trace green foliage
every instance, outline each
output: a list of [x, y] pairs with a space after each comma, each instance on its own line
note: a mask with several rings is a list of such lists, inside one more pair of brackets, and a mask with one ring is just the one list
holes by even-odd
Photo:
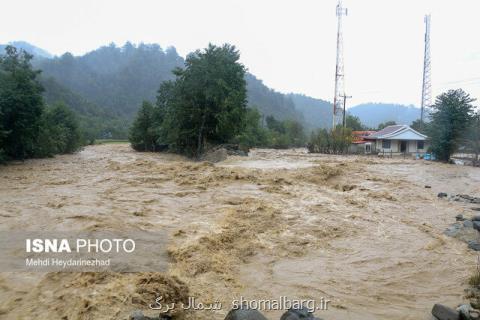
[[18, 52], [14, 47], [9, 46], [5, 49], [6, 55], [0, 57], [0, 163], [9, 159], [22, 159], [34, 157], [45, 157], [60, 153], [70, 153], [78, 150], [81, 144], [81, 138], [78, 121], [74, 112], [63, 104], [57, 104], [50, 108], [44, 106], [42, 94], [43, 88], [37, 79], [40, 72], [32, 69], [31, 62], [32, 56], [22, 51]]
[[[304, 121], [302, 105], [295, 103], [296, 95], [286, 95], [269, 88], [253, 75], [249, 73], [246, 73], [245, 78], [247, 85], [248, 102], [249, 106], [255, 106], [264, 116], [272, 116], [281, 121], [289, 119], [304, 123]], [[303, 103], [318, 112], [316, 113], [323, 111], [323, 104], [318, 109], [316, 104], [317, 100], [311, 99]]]
[[308, 146], [309, 151], [313, 153], [338, 154], [342, 154], [347, 152], [349, 147], [353, 141], [352, 130], [348, 128], [345, 129], [341, 127], [337, 126], [334, 130], [321, 129], [316, 132], [312, 132]]
[[35, 144], [39, 131], [40, 120], [43, 108], [42, 88], [37, 79], [39, 72], [33, 70], [30, 63], [32, 56], [23, 51], [18, 52], [13, 46], [7, 46], [5, 50], [6, 54], [0, 57], [0, 108], [2, 124], [0, 126], [3, 132], [3, 138], [0, 147], [5, 157], [15, 159], [25, 159], [34, 155]]
[[291, 120], [287, 120], [283, 122], [283, 126], [285, 127], [285, 135], [288, 139], [289, 148], [290, 147], [302, 147], [305, 145], [306, 139], [303, 127], [301, 123], [297, 121]]
[[362, 124], [359, 117], [349, 114], [347, 114], [346, 117], [346, 127], [349, 128], [354, 131], [361, 131], [366, 130], [365, 126]]
[[431, 119], [428, 132], [431, 139], [431, 146], [432, 150], [436, 155], [439, 160], [448, 161], [450, 157], [458, 148], [461, 144], [467, 128], [472, 120], [473, 107], [471, 103], [474, 101], [467, 93], [460, 89], [455, 90], [451, 90], [438, 96], [434, 105], [432, 106]]
[[465, 137], [465, 142], [467, 149], [475, 155], [475, 163], [477, 166], [480, 165], [479, 156], [480, 158], [480, 111], [477, 111], [477, 113], [473, 115], [470, 121]]
[[7, 159], [7, 157], [3, 148], [4, 148], [4, 140], [7, 135], [7, 131], [3, 129], [3, 114], [0, 108], [0, 164], [5, 162]]
[[72, 153], [78, 150], [81, 145], [81, 137], [79, 127], [78, 120], [74, 112], [64, 104], [60, 103], [50, 107], [46, 108], [42, 115], [40, 125], [39, 135], [35, 147], [35, 157], [49, 157], [58, 154]]
[[262, 126], [262, 116], [256, 108], [248, 109], [245, 116], [245, 127], [243, 131], [239, 135], [234, 138], [232, 142], [238, 144], [242, 147], [246, 149], [254, 147], [262, 147], [269, 146], [269, 133], [268, 129]]
[[159, 137], [159, 131], [158, 126], [162, 123], [157, 121], [156, 113], [158, 113], [158, 106], [156, 109], [150, 102], [144, 101], [131, 128], [130, 132], [129, 139], [133, 148], [138, 151], [156, 151]]
[[303, 122], [305, 126], [306, 131], [315, 130], [319, 128], [326, 128], [331, 127], [332, 123], [332, 115], [333, 107], [332, 103], [324, 100], [312, 98], [301, 94], [289, 94], [288, 97], [291, 98], [295, 106], [295, 109], [301, 113], [302, 117], [296, 120]]
[[267, 147], [283, 149], [291, 147], [299, 147], [304, 146], [306, 140], [303, 127], [298, 121], [290, 120], [279, 121], [272, 116], [268, 116], [266, 119], [266, 125], [268, 129], [268, 144], [264, 147]]
[[160, 87], [157, 102], [162, 121], [160, 131], [160, 143], [168, 144], [170, 149], [191, 156], [199, 157], [204, 150], [206, 144], [219, 144], [229, 142], [244, 130], [246, 110], [246, 86], [244, 78], [245, 72], [244, 66], [238, 62], [240, 56], [235, 47], [227, 44], [219, 47], [210, 44], [204, 51], [198, 50], [187, 57], [184, 69], [177, 68], [174, 72], [176, 78], [174, 82], [167, 82]]
[[[134, 118], [143, 100], [154, 101], [160, 83], [175, 79], [175, 75], [171, 71], [177, 67], [185, 67], [185, 62], [173, 47], [164, 49], [155, 44], [143, 44], [135, 45], [128, 42], [120, 48], [113, 44], [101, 47], [82, 56], [74, 56], [68, 53], [52, 59], [44, 59], [37, 61], [36, 66], [43, 71], [42, 83], [45, 87], [45, 100], [49, 105], [62, 100], [80, 115], [81, 130], [86, 129], [97, 138], [125, 138], [128, 134], [127, 130]], [[307, 97], [296, 109], [296, 95], [285, 95], [269, 88], [253, 75], [246, 72], [244, 77], [247, 86], [248, 106], [255, 106], [264, 115], [271, 115], [280, 120], [291, 119], [305, 124], [302, 114], [305, 106], [310, 112], [305, 118], [314, 119], [313, 124], [317, 127], [329, 122], [331, 106], [329, 103]]]
[[86, 144], [93, 144], [94, 140], [98, 138], [106, 138], [121, 139], [127, 137], [127, 131], [130, 124], [129, 121], [119, 115], [119, 114], [104, 108], [102, 108], [94, 104], [60, 84], [53, 78], [40, 77], [40, 82], [45, 89], [44, 96], [45, 102], [50, 105], [61, 103], [68, 105], [78, 116], [82, 140]]
[[427, 134], [428, 128], [427, 130], [428, 125], [429, 124], [425, 122], [420, 119], [416, 119], [418, 120], [413, 121], [410, 127], [418, 132], [423, 134]]
[[47, 78], [52, 78], [72, 92], [81, 96], [104, 111], [121, 117], [125, 119], [132, 119], [136, 113], [143, 100], [153, 101], [160, 82], [174, 79], [171, 69], [183, 66], [183, 60], [173, 48], [162, 49], [158, 44], [141, 44], [137, 46], [127, 42], [123, 47], [118, 47], [113, 44], [99, 48], [82, 56], [76, 57], [69, 53], [53, 59], [43, 60], [38, 63], [38, 67], [42, 70]]
[[398, 124], [394, 121], [387, 121], [383, 123], [380, 123], [377, 129], [377, 130], [381, 130], [389, 126], [393, 125], [397, 125]]

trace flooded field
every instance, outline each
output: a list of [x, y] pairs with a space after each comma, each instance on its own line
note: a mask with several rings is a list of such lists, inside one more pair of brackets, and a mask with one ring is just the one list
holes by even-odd
[[[127, 144], [107, 144], [87, 147], [78, 154], [14, 164], [0, 168], [0, 228], [2, 232], [13, 230], [130, 230], [163, 231], [168, 234], [169, 270], [165, 273], [120, 274], [112, 273], [0, 273], [0, 319], [127, 319], [132, 310], [139, 309], [153, 316], [147, 307], [159, 294], [174, 302], [187, 301], [189, 295], [206, 304], [220, 300], [225, 308], [216, 311], [182, 312], [177, 315], [189, 319], [224, 319], [232, 300], [242, 296], [246, 299], [277, 299], [282, 296], [299, 299], [332, 300], [327, 311], [316, 311], [316, 316], [327, 319], [428, 319], [433, 304], [437, 302], [454, 306], [462, 301], [467, 278], [475, 267], [476, 256], [462, 241], [442, 235], [445, 228], [454, 222], [457, 214], [472, 215], [471, 205], [436, 198], [438, 192], [480, 195], [480, 170], [475, 168], [401, 159], [381, 159], [373, 157], [312, 155], [302, 150], [253, 150], [249, 157], [233, 157], [216, 164], [193, 162], [176, 155], [133, 152]], [[263, 311], [269, 319], [278, 319], [282, 311]]]

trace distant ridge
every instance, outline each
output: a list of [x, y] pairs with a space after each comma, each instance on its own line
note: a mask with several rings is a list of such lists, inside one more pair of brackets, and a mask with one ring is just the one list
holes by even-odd
[[394, 121], [398, 124], [404, 124], [409, 125], [420, 117], [420, 109], [412, 105], [407, 106], [399, 104], [377, 103], [365, 103], [349, 108], [347, 113], [359, 117], [362, 123], [368, 127], [375, 128], [381, 123], [389, 121]]
[[43, 58], [49, 58], [47, 59], [53, 58], [53, 55], [51, 54], [47, 51], [41, 48], [35, 46], [27, 42], [23, 41], [12, 41], [14, 42], [10, 42], [7, 44], [0, 44], [0, 54], [3, 54], [4, 50], [5, 50], [6, 46], [11, 45], [17, 48], [18, 49], [22, 49], [38, 58], [40, 57]]

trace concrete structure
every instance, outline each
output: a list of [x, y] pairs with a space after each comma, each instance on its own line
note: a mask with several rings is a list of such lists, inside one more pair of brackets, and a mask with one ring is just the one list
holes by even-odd
[[374, 150], [379, 154], [397, 155], [406, 154], [413, 154], [417, 153], [421, 154], [426, 153], [429, 145], [428, 137], [418, 132], [406, 125], [392, 125], [363, 138], [374, 142]]

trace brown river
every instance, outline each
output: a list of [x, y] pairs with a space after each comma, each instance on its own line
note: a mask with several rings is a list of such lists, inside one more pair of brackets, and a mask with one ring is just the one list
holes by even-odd
[[[382, 159], [374, 157], [312, 155], [303, 150], [253, 150], [248, 157], [232, 157], [216, 164], [193, 162], [176, 155], [133, 152], [127, 144], [107, 144], [87, 147], [77, 154], [11, 164], [0, 168], [0, 230], [4, 232], [18, 230], [125, 230], [130, 228], [168, 233], [169, 269], [164, 273], [46, 273], [0, 272], [0, 319], [126, 319], [133, 310], [139, 309], [148, 315], [157, 314], [147, 307], [159, 294], [174, 302], [185, 301], [191, 296], [204, 303], [223, 302], [220, 310], [177, 311], [177, 317], [189, 319], [223, 319], [228, 311], [231, 301], [240, 297], [250, 300], [272, 300], [284, 296], [294, 299], [329, 300], [328, 310], [315, 311], [316, 316], [328, 320], [427, 319], [434, 303], [442, 303], [453, 307], [462, 302], [467, 279], [475, 268], [476, 256], [462, 241], [442, 235], [445, 228], [454, 222], [457, 214], [472, 215], [471, 205], [437, 198], [437, 193], [480, 195], [480, 169], [405, 159]], [[263, 310], [268, 319], [278, 319], [283, 310]]]

